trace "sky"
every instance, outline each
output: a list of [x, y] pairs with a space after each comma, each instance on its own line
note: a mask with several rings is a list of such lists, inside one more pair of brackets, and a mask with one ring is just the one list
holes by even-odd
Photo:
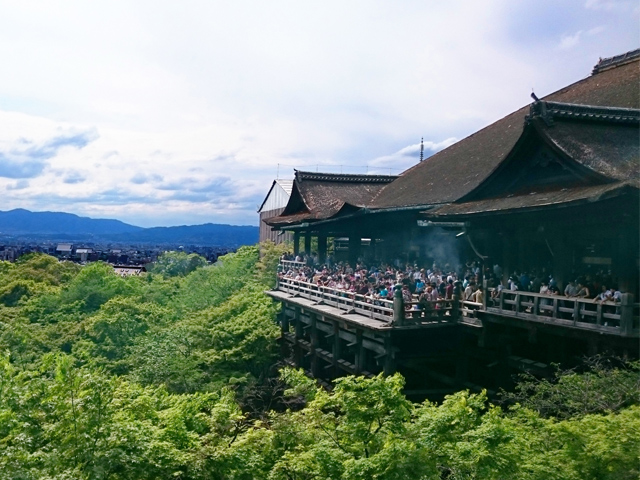
[[423, 137], [427, 157], [529, 103], [532, 90], [540, 97], [588, 76], [598, 60], [640, 47], [640, 5], [637, 1], [587, 0], [380, 1], [376, 0], [271, 1], [163, 0], [0, 1], [0, 210], [62, 211], [95, 218], [113, 218], [144, 227], [218, 223], [258, 225], [257, 211], [274, 178], [292, 178], [295, 169], [327, 172], [398, 174], [418, 162], [420, 141]]

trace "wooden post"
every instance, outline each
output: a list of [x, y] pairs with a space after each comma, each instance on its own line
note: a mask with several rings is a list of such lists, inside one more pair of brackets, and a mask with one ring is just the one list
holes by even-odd
[[355, 373], [360, 374], [364, 370], [365, 358], [365, 351], [363, 345], [363, 332], [359, 328], [356, 332], [356, 344], [355, 349], [356, 347], [355, 356]]
[[305, 255], [306, 255], [308, 259], [311, 255], [311, 233], [309, 232], [305, 232], [304, 243], [304, 249]]
[[321, 265], [325, 263], [327, 254], [327, 238], [326, 234], [319, 234], [318, 237], [318, 263]]
[[294, 354], [295, 358], [295, 362], [297, 367], [302, 367], [302, 359], [304, 354], [300, 345], [299, 342], [303, 337], [304, 334], [302, 322], [300, 318], [300, 307], [294, 307], [294, 317], [295, 339]]
[[340, 330], [338, 322], [334, 321], [333, 324], [333, 344], [332, 351], [333, 359], [334, 373], [337, 377], [339, 375], [338, 362], [341, 358], [342, 355], [341, 348]]
[[627, 336], [631, 334], [633, 329], [633, 295], [628, 293], [623, 293], [621, 297], [620, 314], [620, 328], [621, 334]]
[[294, 251], [293, 252], [294, 256], [298, 256], [300, 252], [300, 233], [296, 230], [293, 235], [293, 247]]
[[357, 260], [360, 254], [361, 242], [361, 237], [353, 232], [349, 237], [348, 248], [348, 258], [350, 265], [354, 268], [357, 262]]
[[575, 326], [580, 317], [580, 303], [576, 298], [574, 301], [573, 324]]
[[402, 288], [401, 284], [397, 284], [394, 288], [393, 311], [393, 323], [400, 326], [404, 324], [405, 320], [405, 315], [404, 300], [402, 296]]
[[318, 378], [319, 367], [318, 362], [318, 358], [316, 353], [316, 349], [319, 345], [319, 341], [317, 327], [317, 318], [315, 313], [309, 313], [311, 323], [310, 334], [310, 343], [311, 347], [310, 351], [311, 355], [311, 372], [314, 377]]
[[451, 304], [451, 321], [456, 322], [459, 320], [460, 314], [461, 283], [459, 280], [454, 282], [454, 286], [452, 299]]
[[393, 375], [396, 371], [395, 354], [392, 342], [391, 337], [388, 333], [384, 339], [385, 357], [384, 359], [383, 370], [384, 375], [387, 376]]
[[282, 357], [286, 359], [288, 348], [288, 344], [287, 335], [289, 332], [289, 318], [288, 320], [286, 309], [284, 303], [281, 306], [280, 318], [281, 330], [280, 348]]
[[488, 287], [488, 280], [484, 278], [484, 266], [483, 269], [483, 281], [482, 279], [483, 292], [482, 299], [483, 297], [482, 305], [483, 303], [482, 309], [486, 311], [488, 299], [487, 298], [489, 294]]

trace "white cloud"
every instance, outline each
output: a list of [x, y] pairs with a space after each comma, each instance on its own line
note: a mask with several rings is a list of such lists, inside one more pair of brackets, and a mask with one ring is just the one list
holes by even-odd
[[[419, 137], [434, 139], [425, 143], [425, 153], [432, 153], [528, 103], [532, 85], [540, 96], [585, 76], [599, 58], [635, 48], [638, 30], [635, 20], [600, 2], [573, 1], [558, 7], [556, 30], [540, 32], [540, 22], [512, 15], [510, 1], [436, 3], [414, 0], [398, 3], [329, 0], [314, 3], [280, 0], [269, 2], [242, 0], [231, 2], [195, 0], [187, 4], [152, 0], [96, 2], [52, 0], [34, 7], [30, 2], [7, 2], [0, 17], [0, 62], [9, 74], [0, 76], [0, 152], [24, 152], [23, 138], [38, 146], [69, 132], [97, 132], [96, 136], [82, 148], [60, 147], [44, 162], [25, 164], [29, 159], [13, 157], [29, 180], [0, 177], [3, 208], [58, 209], [89, 216], [114, 217], [143, 225], [204, 222], [257, 223], [255, 210], [276, 172], [285, 177], [294, 167], [362, 172], [383, 166], [395, 173], [419, 161]], [[557, 49], [561, 30], [579, 33], [563, 36]], [[606, 27], [608, 35], [596, 37], [599, 32]], [[527, 32], [536, 41], [524, 41]]]
[[[409, 168], [419, 162], [420, 158], [421, 143], [417, 143], [405, 147], [391, 154], [378, 157], [370, 162], [372, 173], [387, 173], [396, 174]], [[452, 145], [458, 140], [454, 136], [438, 142], [428, 141], [423, 142], [425, 159], [431, 155]], [[391, 172], [386, 172], [386, 169], [391, 169]]]
[[588, 30], [586, 33], [591, 36], [594, 35], [601, 33], [606, 30], [605, 26], [601, 25], [599, 25]]
[[570, 49], [576, 46], [579, 42], [581, 36], [583, 32], [581, 30], [572, 35], [562, 35], [559, 46], [560, 49]]

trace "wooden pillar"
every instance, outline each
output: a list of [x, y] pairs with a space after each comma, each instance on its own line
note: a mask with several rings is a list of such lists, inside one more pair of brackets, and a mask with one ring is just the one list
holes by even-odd
[[304, 242], [304, 251], [306, 256], [309, 257], [311, 256], [311, 233], [307, 231], [306, 233], [305, 231]]
[[395, 353], [391, 337], [388, 333], [384, 340], [385, 354], [383, 368], [383, 375], [388, 376], [393, 375], [396, 371]]
[[[612, 264], [612, 273], [618, 277], [618, 289], [623, 292], [635, 292], [638, 273], [636, 266], [638, 248], [637, 243], [633, 241], [634, 233], [628, 229], [624, 229], [618, 237], [616, 247], [613, 253]], [[637, 230], [634, 235], [637, 237]], [[633, 246], [632, 242], [637, 244]]]
[[334, 321], [333, 324], [333, 341], [332, 352], [333, 358], [334, 374], [338, 377], [340, 374], [338, 364], [338, 360], [342, 359], [342, 345], [340, 337], [340, 330], [338, 322]]
[[402, 287], [400, 283], [394, 287], [393, 310], [393, 323], [400, 326], [405, 323], [405, 315], [404, 300], [402, 294]]
[[454, 286], [452, 299], [451, 306], [452, 306], [451, 311], [451, 322], [457, 322], [460, 318], [461, 283], [459, 280], [454, 282]]
[[309, 313], [311, 323], [310, 326], [310, 341], [311, 347], [310, 351], [311, 357], [311, 367], [310, 369], [312, 374], [315, 378], [319, 378], [319, 361], [316, 353], [316, 349], [319, 345], [319, 340], [317, 326], [317, 316], [313, 313]]
[[304, 335], [302, 322], [300, 316], [300, 307], [294, 307], [294, 319], [295, 337], [294, 356], [294, 360], [297, 367], [301, 367], [304, 354], [303, 350], [298, 341], [303, 338]]
[[515, 267], [514, 252], [517, 245], [515, 244], [517, 243], [513, 237], [513, 232], [507, 231], [503, 236], [503, 246], [502, 250], [503, 254], [502, 264], [503, 274], [501, 281], [502, 285], [506, 285], [508, 279], [513, 272]]
[[356, 332], [355, 359], [355, 370], [356, 374], [360, 374], [364, 369], [365, 361], [365, 357], [366, 353], [363, 344], [363, 332], [359, 328]]
[[281, 328], [281, 338], [280, 343], [281, 355], [283, 358], [287, 358], [288, 346], [287, 334], [289, 331], [289, 319], [287, 315], [286, 309], [283, 303], [280, 314], [279, 313]]
[[633, 329], [633, 295], [627, 293], [623, 293], [621, 298], [620, 315], [620, 330], [622, 334], [626, 336], [631, 334]]
[[296, 230], [293, 234], [293, 253], [296, 257], [300, 252], [300, 233]]
[[571, 281], [573, 262], [571, 244], [567, 237], [558, 236], [552, 245], [553, 251], [553, 276], [557, 283], [558, 288], [562, 292], [570, 279]]
[[351, 234], [349, 237], [348, 250], [349, 248], [349, 257], [348, 255], [349, 262], [352, 267], [355, 267], [358, 257], [360, 256], [361, 238], [358, 234]]
[[321, 265], [325, 263], [327, 254], [327, 238], [326, 234], [319, 234], [318, 237], [318, 263]]

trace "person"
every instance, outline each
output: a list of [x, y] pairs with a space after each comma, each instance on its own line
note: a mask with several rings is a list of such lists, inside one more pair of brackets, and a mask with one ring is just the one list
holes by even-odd
[[476, 303], [482, 304], [484, 301], [484, 296], [483, 289], [482, 285], [478, 285], [477, 289], [473, 294], [473, 301]]
[[594, 303], [598, 302], [603, 303], [613, 299], [613, 293], [611, 290], [607, 289], [606, 285], [603, 284], [601, 287], [601, 292], [595, 297], [593, 301]]
[[579, 281], [578, 284], [578, 292], [576, 296], [580, 298], [590, 298], [590, 293], [589, 289], [583, 281]]
[[445, 289], [445, 299], [449, 300], [452, 299], [454, 289], [453, 280], [450, 276], [447, 281], [447, 285]]
[[[542, 307], [549, 307], [551, 304], [551, 300], [543, 298], [544, 299], [540, 299], [540, 312], [544, 315], [550, 316], [553, 313], [547, 309]], [[539, 293], [545, 295], [550, 295], [551, 293], [549, 290], [548, 282], [543, 280], [540, 288]]]
[[412, 302], [412, 295], [408, 287], [405, 283], [402, 287], [402, 294], [403, 300], [405, 304], [406, 305]]
[[474, 293], [474, 286], [473, 282], [469, 282], [464, 291], [463, 297], [465, 301], [471, 301], [471, 299]]
[[572, 297], [576, 297], [578, 293], [578, 286], [576, 285], [576, 281], [571, 280], [567, 285], [564, 290], [564, 294], [565, 296], [570, 298]]
[[502, 284], [503, 283], [498, 283], [497, 285], [491, 293], [491, 298], [493, 302], [494, 307], [495, 306], [499, 305], [501, 291], [505, 288]]

